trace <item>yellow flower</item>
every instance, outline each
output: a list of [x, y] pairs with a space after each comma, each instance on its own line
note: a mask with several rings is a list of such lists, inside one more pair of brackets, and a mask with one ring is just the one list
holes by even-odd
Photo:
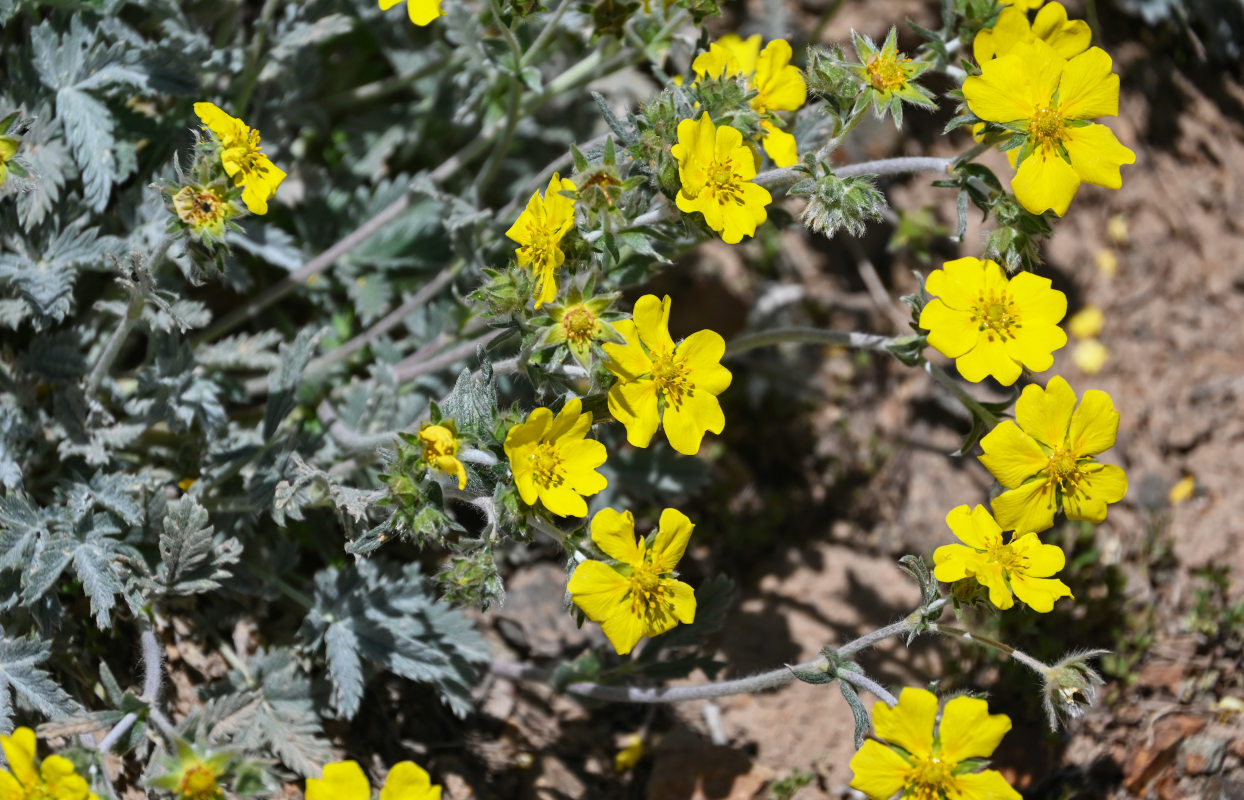
[[724, 338], [712, 330], [697, 331], [675, 346], [668, 329], [670, 297], [659, 300], [653, 295], [645, 295], [636, 302], [632, 320], [624, 320], [614, 324], [626, 344], [605, 344], [603, 348], [610, 359], [605, 366], [619, 379], [608, 392], [608, 409], [625, 426], [629, 444], [647, 448], [659, 425], [663, 425], [670, 444], [678, 452], [689, 455], [698, 453], [705, 432], [721, 433], [725, 420], [717, 396], [730, 385], [732, 374], [720, 364], [725, 348]]
[[1070, 519], [1101, 523], [1106, 517], [1108, 504], [1120, 501], [1128, 489], [1126, 475], [1121, 467], [1099, 463], [1093, 458], [1115, 444], [1119, 419], [1109, 394], [1096, 390], [1087, 391], [1077, 409], [1075, 393], [1061, 376], [1054, 376], [1044, 390], [1038, 385], [1027, 385], [1016, 404], [1016, 421], [1004, 420], [980, 441], [984, 454], [978, 458], [1007, 490], [992, 501], [993, 512], [1002, 529], [1036, 533], [1050, 528], [1059, 505]]
[[684, 553], [694, 526], [685, 515], [673, 508], [662, 510], [657, 532], [650, 546], [645, 539], [636, 540], [633, 515], [606, 508], [594, 515], [591, 525], [592, 541], [607, 555], [620, 563], [614, 567], [593, 559], [579, 563], [566, 587], [574, 602], [590, 620], [602, 623], [602, 630], [620, 655], [628, 654], [642, 638], [660, 635], [681, 623], [694, 622], [696, 601], [692, 587], [676, 578], [674, 570]]
[[36, 736], [30, 728], [20, 727], [10, 736], [0, 735], [0, 747], [8, 764], [9, 772], [0, 768], [0, 798], [7, 800], [98, 800], [97, 796], [91, 792], [85, 779], [76, 774], [73, 764], [67, 759], [58, 755], [51, 755], [39, 764], [35, 762], [36, 748]]
[[262, 215], [267, 213], [267, 203], [271, 199], [286, 176], [285, 172], [275, 166], [261, 150], [259, 133], [210, 102], [199, 102], [194, 104], [194, 110], [204, 124], [218, 139], [222, 148], [222, 162], [227, 175], [233, 179], [235, 185], [244, 187], [242, 198], [248, 209], [255, 214]]
[[1082, 309], [1068, 319], [1068, 329], [1074, 337], [1084, 339], [1094, 338], [1100, 334], [1104, 326], [1104, 314], [1099, 307], [1091, 305]]
[[[370, 800], [372, 789], [362, 769], [354, 760], [325, 764], [321, 779], [307, 778], [305, 800]], [[410, 761], [402, 761], [392, 767], [380, 792], [380, 800], [440, 800], [442, 787], [431, 784], [429, 775], [424, 769]]]
[[1078, 342], [1072, 350], [1072, 359], [1077, 368], [1085, 374], [1094, 375], [1102, 370], [1109, 358], [1110, 352], [1108, 348], [1097, 339], [1087, 339]]
[[1173, 485], [1168, 492], [1168, 502], [1173, 506], [1183, 503], [1195, 496], [1197, 484], [1195, 475], [1185, 475], [1182, 479]]
[[945, 356], [955, 359], [957, 368], [966, 380], [978, 383], [990, 374], [1004, 385], [1011, 385], [1018, 379], [1024, 367], [1040, 373], [1053, 365], [1052, 351], [1066, 345], [1067, 337], [1057, 325], [1066, 313], [1066, 296], [1052, 287], [1050, 280], [1023, 271], [1008, 280], [1002, 268], [994, 261], [966, 257], [949, 262], [929, 275], [926, 287], [936, 297], [923, 308], [918, 324], [929, 331], [928, 343]]
[[1111, 57], [1096, 46], [1068, 61], [1043, 40], [1017, 43], [1007, 54], [981, 63], [982, 75], [966, 78], [962, 88], [970, 110], [982, 119], [1001, 124], [1013, 132], [1017, 146], [1007, 152], [1018, 171], [1010, 183], [1018, 201], [1035, 215], [1051, 209], [1059, 216], [1063, 215], [1082, 182], [1118, 189], [1121, 185], [1120, 166], [1135, 162], [1134, 152], [1120, 144], [1110, 129], [1088, 120], [1118, 114], [1119, 78], [1112, 71]]
[[183, 186], [172, 198], [173, 208], [179, 219], [188, 226], [194, 235], [199, 237], [222, 238], [227, 221], [237, 213], [235, 206], [225, 197], [225, 193], [220, 185], [213, 184], [205, 186]]
[[716, 127], [707, 113], [703, 113], [698, 120], [682, 120], [677, 127], [678, 141], [670, 150], [678, 163], [681, 187], [676, 199], [676, 206], [685, 213], [701, 212], [709, 228], [721, 233], [725, 243], [739, 243], [744, 235], [754, 236], [756, 227], [767, 219], [766, 207], [773, 199], [767, 190], [751, 181], [757, 174], [755, 156], [743, 142], [741, 132], [729, 126]]
[[[425, 26], [446, 13], [440, 8], [441, 0], [408, 0], [407, 7], [409, 17], [414, 24], [421, 26]], [[387, 10], [402, 0], [379, 0], [379, 7], [383, 10]]]
[[554, 173], [543, 196], [537, 192], [532, 195], [525, 209], [505, 235], [522, 246], [515, 251], [519, 265], [531, 269], [537, 280], [535, 308], [540, 308], [544, 303], [553, 301], [557, 295], [555, 272], [564, 263], [565, 257], [559, 245], [564, 236], [574, 227], [575, 201], [561, 194], [562, 190], [572, 192], [577, 189], [570, 179], [561, 179], [558, 173]]
[[927, 109], [937, 106], [930, 92], [916, 82], [917, 78], [931, 67], [931, 63], [908, 58], [897, 48], [897, 29], [892, 27], [880, 48], [868, 35], [852, 31], [853, 43], [859, 62], [849, 66], [863, 85], [863, 90], [857, 99], [856, 110], [862, 110], [870, 101], [879, 118], [888, 111], [901, 128], [904, 101]]
[[423, 443], [424, 449], [423, 460], [428, 466], [457, 477], [459, 490], [466, 489], [467, 475], [463, 463], [455, 457], [459, 449], [459, 442], [452, 421], [445, 421], [445, 424], [436, 425], [424, 424], [418, 434], [419, 441]]
[[584, 438], [591, 426], [593, 418], [591, 412], [582, 412], [582, 401], [576, 398], [567, 402], [555, 419], [550, 409], [541, 407], [531, 412], [526, 421], [513, 426], [507, 434], [504, 444], [516, 485], [523, 502], [530, 506], [540, 502], [552, 513], [561, 516], [586, 517], [587, 505], [582, 497], [598, 493], [607, 486], [607, 479], [595, 470], [606, 461], [607, 451], [602, 443]]
[[620, 773], [633, 769], [642, 759], [645, 751], [644, 737], [639, 733], [629, 735], [627, 744], [615, 756], [614, 768], [615, 772]]
[[1072, 597], [1069, 588], [1061, 581], [1050, 577], [1065, 566], [1065, 556], [1060, 548], [1051, 544], [1042, 544], [1036, 534], [1031, 532], [1015, 532], [1008, 543], [1003, 543], [1002, 529], [983, 506], [978, 505], [969, 512], [968, 505], [962, 505], [950, 511], [945, 520], [952, 531], [964, 544], [950, 544], [939, 547], [934, 551], [935, 577], [949, 584], [971, 576], [988, 589], [991, 602], [1003, 611], [1013, 606], [1013, 595], [1036, 611], [1047, 614], [1059, 597]]
[[3, 186], [7, 179], [9, 170], [8, 163], [16, 154], [19, 144], [19, 140], [13, 137], [7, 136], [0, 136], [0, 186]]
[[1084, 20], [1069, 20], [1064, 6], [1057, 2], [1050, 2], [1040, 9], [1031, 25], [1028, 20], [1027, 10], [1017, 5], [1008, 6], [1002, 10], [993, 28], [980, 31], [973, 41], [973, 53], [978, 64], [983, 64], [990, 59], [1008, 53], [1020, 42], [1031, 42], [1036, 39], [1043, 40], [1065, 59], [1069, 59], [1085, 51], [1091, 43], [1092, 34], [1089, 25]]
[[997, 770], [970, 771], [979, 768], [977, 760], [989, 757], [1012, 726], [1009, 718], [1002, 714], [990, 715], [985, 700], [961, 696], [948, 700], [937, 724], [938, 698], [924, 689], [904, 688], [894, 708], [878, 702], [872, 709], [874, 733], [889, 744], [871, 739], [866, 741], [849, 763], [854, 775], [850, 785], [874, 800], [888, 800], [900, 791], [910, 800], [935, 800], [940, 797], [961, 800], [1020, 800], [1020, 796]]
[[[765, 115], [775, 111], [791, 111], [802, 107], [807, 97], [806, 82], [800, 70], [791, 65], [792, 49], [789, 42], [780, 39], [772, 41], [761, 50], [761, 37], [758, 33], [745, 40], [734, 34], [728, 34], [710, 45], [710, 50], [698, 56], [692, 64], [693, 71], [700, 77], [742, 76], [756, 93], [748, 103], [758, 114]], [[788, 167], [798, 162], [797, 146], [794, 137], [776, 127], [770, 119], [760, 122], [765, 133], [761, 141], [765, 151], [778, 167]]]

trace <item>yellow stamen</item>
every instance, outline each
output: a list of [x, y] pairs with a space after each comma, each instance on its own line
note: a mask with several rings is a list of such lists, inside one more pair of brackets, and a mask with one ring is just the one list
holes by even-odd
[[1065, 494], [1073, 493], [1083, 477], [1078, 456], [1073, 450], [1057, 447], [1048, 457], [1047, 466], [1045, 471], [1047, 475], [1047, 486], [1056, 486]]
[[653, 551], [645, 551], [642, 563], [634, 566], [630, 577], [630, 594], [631, 610], [633, 614], [651, 620], [668, 614], [672, 601], [666, 590], [664, 576], [659, 566], [653, 562]]
[[998, 292], [991, 290], [987, 294], [983, 289], [978, 295], [978, 302], [972, 306], [972, 321], [978, 324], [978, 328], [992, 343], [997, 335], [1004, 341], [1015, 337], [1022, 326], [1014, 300], [1005, 290]]
[[913, 767], [908, 773], [906, 778], [904, 798], [912, 800], [939, 800], [952, 795], [955, 785], [951, 765], [933, 756], [929, 756]]
[[744, 202], [742, 197], [741, 180], [734, 168], [730, 157], [723, 161], [713, 160], [708, 167], [709, 178], [706, 188], [717, 201], [719, 205], [725, 205], [730, 202], [740, 205]]
[[535, 482], [545, 488], [554, 488], [561, 485], [565, 479], [563, 460], [556, 445], [549, 442], [540, 442], [528, 457], [533, 466]]
[[568, 341], [575, 345], [581, 346], [585, 345], [593, 338], [598, 326], [598, 321], [596, 316], [584, 306], [580, 305], [569, 309], [562, 318], [561, 323]]
[[668, 354], [654, 359], [652, 372], [656, 389], [664, 398], [666, 403], [676, 408], [681, 406], [684, 396], [692, 394], [695, 386], [689, 380], [690, 370], [683, 359], [676, 358], [674, 354]]
[[1049, 147], [1061, 144], [1066, 125], [1062, 116], [1057, 110], [1051, 107], [1041, 107], [1029, 120], [1028, 133], [1039, 147]]
[[866, 67], [870, 84], [875, 90], [888, 93], [901, 89], [906, 85], [908, 78], [907, 72], [904, 67], [911, 59], [899, 59], [896, 53], [887, 53], [883, 51], [875, 54]]

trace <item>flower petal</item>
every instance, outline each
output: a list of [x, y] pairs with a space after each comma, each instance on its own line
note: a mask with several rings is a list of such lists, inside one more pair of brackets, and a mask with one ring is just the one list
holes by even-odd
[[620, 607], [627, 604], [626, 597], [630, 587], [629, 580], [607, 565], [598, 561], [588, 560], [578, 564], [567, 585], [567, 591], [572, 597], [573, 601], [589, 619], [595, 622], [602, 622], [614, 615]]
[[987, 702], [982, 699], [960, 696], [947, 702], [943, 711], [938, 733], [941, 750], [941, 757], [944, 762], [955, 764], [970, 758], [985, 758], [992, 754], [1011, 727], [1010, 718], [1003, 714], [989, 715]]
[[609, 358], [605, 365], [612, 373], [621, 379], [628, 380], [636, 379], [652, 370], [652, 362], [641, 346], [638, 331], [633, 320], [622, 320], [613, 324], [614, 329], [624, 340], [626, 344], [606, 343], [602, 346]]
[[666, 355], [675, 351], [675, 345], [669, 333], [669, 318], [671, 302], [667, 294], [662, 300], [651, 294], [642, 296], [635, 304], [633, 316], [637, 331], [642, 342], [654, 356]]
[[614, 613], [602, 622], [602, 631], [610, 641], [619, 655], [625, 655], [631, 652], [635, 645], [648, 634], [648, 628], [645, 619], [631, 612], [629, 602], [615, 607]]
[[976, 346], [963, 355], [956, 359], [956, 366], [963, 378], [971, 383], [979, 383], [987, 376], [991, 375], [1004, 386], [1012, 385], [1022, 373], [1021, 365], [1010, 356], [1002, 339], [991, 331], [986, 331], [980, 337]]
[[1026, 434], [1012, 420], [1004, 420], [980, 441], [983, 452], [978, 459], [1005, 488], [1015, 489], [1031, 477], [1043, 471], [1048, 466], [1048, 457], [1035, 440]]
[[984, 562], [984, 556], [972, 548], [959, 544], [947, 544], [935, 549], [933, 556], [935, 566], [934, 575], [939, 581], [953, 583], [975, 573]]
[[957, 776], [954, 779], [957, 792], [956, 797], [960, 800], [1022, 800], [1022, 796], [1012, 788], [997, 770], [986, 770], [978, 773], [970, 773]]
[[1049, 578], [1038, 578], [1019, 573], [1012, 573], [1010, 577], [1010, 583], [1016, 597], [1035, 611], [1039, 613], [1048, 613], [1052, 610], [1056, 600], [1062, 597], [1073, 597], [1069, 587], [1060, 580]]
[[596, 546], [609, 556], [626, 564], [634, 566], [642, 562], [643, 552], [636, 539], [633, 516], [630, 511], [620, 512], [612, 508], [603, 508], [594, 515], [591, 524], [591, 537]]
[[931, 272], [926, 281], [926, 288], [929, 293], [941, 299], [946, 306], [961, 311], [970, 311], [977, 303], [987, 280], [986, 273], [987, 261], [982, 261], [973, 257], [965, 257], [943, 263], [943, 268]]
[[652, 547], [655, 562], [660, 565], [661, 571], [667, 573], [673, 571], [685, 553], [689, 538], [695, 526], [684, 513], [674, 508], [665, 508], [660, 516], [657, 534], [654, 539]]
[[1070, 59], [1083, 52], [1091, 43], [1092, 33], [1088, 23], [1082, 20], [1069, 20], [1065, 7], [1060, 2], [1048, 2], [1039, 10], [1032, 24], [1032, 35], [1045, 41], [1063, 58]]
[[688, 456], [698, 453], [705, 432], [721, 433], [724, 428], [725, 420], [720, 403], [715, 395], [694, 389], [683, 396], [681, 404], [677, 406], [667, 405], [662, 422], [671, 447], [678, 452]]
[[549, 441], [583, 439], [590, 428], [592, 423], [592, 416], [590, 412], [582, 413], [582, 402], [580, 398], [573, 398], [568, 400], [553, 421], [543, 438]]
[[1126, 473], [1118, 466], [1093, 463], [1081, 467], [1082, 476], [1074, 492], [1063, 497], [1063, 507], [1068, 519], [1085, 520], [1097, 523], [1104, 521], [1107, 515], [1107, 505], [1121, 500], [1126, 493], [1127, 487]]
[[1051, 368], [1054, 361], [1052, 353], [1066, 345], [1067, 337], [1065, 333], [1058, 325], [1038, 322], [1024, 324], [1022, 328], [1017, 331], [1015, 337], [1005, 340], [1005, 348], [1009, 357], [1033, 372], [1042, 372]]
[[1035, 384], [1026, 386], [1015, 406], [1016, 422], [1024, 432], [1051, 449], [1063, 446], [1067, 440], [1069, 427], [1076, 404], [1076, 395], [1064, 378], [1057, 375], [1049, 380], [1045, 389]]
[[987, 588], [990, 601], [998, 608], [1006, 611], [1014, 606], [1014, 600], [1011, 589], [1006, 580], [1001, 565], [995, 561], [987, 561], [973, 574], [979, 584]]
[[1012, 530], [1018, 533], [1040, 532], [1052, 527], [1057, 505], [1057, 499], [1052, 485], [1041, 476], [1014, 489], [1008, 490], [992, 500], [991, 505], [994, 517], [1003, 530]]
[[306, 782], [305, 800], [371, 800], [371, 787], [362, 769], [357, 762], [350, 760], [327, 764], [323, 768], [322, 779], [308, 778]]
[[719, 363], [725, 352], [725, 341], [721, 335], [712, 330], [701, 330], [690, 335], [679, 344], [676, 350], [676, 355], [683, 360], [691, 383], [697, 392], [702, 391], [712, 395], [719, 395], [730, 385], [732, 377], [731, 372]]
[[1009, 280], [1008, 286], [1018, 310], [1022, 323], [1026, 326], [1035, 321], [1050, 324], [1057, 324], [1065, 317], [1067, 310], [1067, 298], [1063, 292], [1053, 289], [1051, 280], [1027, 271], [1022, 271]]
[[980, 326], [969, 311], [953, 309], [946, 305], [941, 298], [935, 297], [923, 307], [919, 320], [919, 326], [929, 331], [928, 343], [948, 358], [959, 358], [976, 346], [980, 337]]
[[379, 800], [438, 800], [441, 793], [441, 787], [431, 785], [430, 776], [423, 768], [411, 761], [403, 761], [394, 765], [388, 775], [381, 791]]
[[906, 781], [906, 774], [912, 767], [898, 752], [872, 739], [865, 741], [852, 758], [849, 765], [853, 772], [853, 777], [850, 783], [851, 787], [863, 793], [873, 800], [888, 800], [903, 788]]
[[34, 761], [37, 745], [35, 733], [29, 727], [19, 727], [9, 736], [0, 735], [0, 749], [2, 749], [10, 770], [15, 778], [25, 786], [36, 786], [39, 779]]
[[1092, 124], [1083, 127], [1066, 129], [1064, 143], [1071, 160], [1071, 166], [1079, 176], [1082, 182], [1117, 190], [1122, 186], [1121, 165], [1135, 163], [1135, 154], [1128, 148], [1122, 145], [1108, 127], [1098, 124]]
[[1059, 216], [1064, 215], [1079, 187], [1081, 180], [1076, 170], [1051, 148], [1039, 147], [1019, 165], [1010, 185], [1017, 199], [1030, 213], [1041, 214], [1051, 209]]
[[793, 166], [798, 163], [799, 159], [796, 140], [793, 135], [780, 129], [768, 120], [764, 120], [761, 124], [763, 132], [762, 145], [766, 153], [776, 166], [783, 168]]
[[697, 603], [692, 587], [683, 581], [672, 579], [666, 579], [663, 583], [664, 587], [670, 592], [671, 600], [670, 599], [672, 616], [682, 623], [687, 624], [693, 623], [697, 607]]
[[873, 705], [873, 722], [876, 735], [892, 744], [896, 744], [918, 759], [926, 758], [932, 754], [933, 730], [938, 707], [937, 697], [927, 690], [907, 687], [902, 690], [897, 706], [891, 708], [882, 703]]
[[1025, 575], [1037, 578], [1051, 577], [1065, 567], [1065, 554], [1057, 545], [1042, 543], [1036, 533], [1029, 532], [1016, 536], [1010, 545], [1012, 552], [1021, 557], [1028, 565], [1021, 571]]
[[657, 392], [654, 383], [651, 379], [628, 381], [621, 380], [610, 389], [607, 398], [608, 408], [613, 417], [625, 426], [628, 441], [631, 445], [643, 448], [649, 445], [660, 423]]
[[1120, 84], [1119, 75], [1112, 73], [1112, 62], [1110, 56], [1101, 48], [1093, 47], [1067, 61], [1059, 85], [1059, 111], [1065, 120], [1089, 119], [1118, 115], [1119, 88]]
[[1068, 443], [1077, 456], [1096, 455], [1112, 447], [1116, 443], [1120, 414], [1115, 410], [1111, 397], [1101, 390], [1090, 390], [1085, 393], [1071, 419], [1068, 434]]

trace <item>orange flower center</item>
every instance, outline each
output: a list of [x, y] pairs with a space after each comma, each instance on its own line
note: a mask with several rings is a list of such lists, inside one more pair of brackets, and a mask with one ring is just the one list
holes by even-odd
[[568, 310], [562, 318], [561, 323], [567, 338], [573, 345], [584, 346], [593, 338], [598, 326], [597, 316], [584, 306], [580, 305]]
[[979, 293], [977, 303], [972, 306], [972, 321], [977, 323], [979, 331], [986, 335], [990, 342], [994, 341], [995, 336], [1001, 337], [1003, 341], [1009, 338], [1014, 338], [1018, 335], [1017, 330], [1022, 327], [1013, 298], [1004, 290], [999, 293], [992, 290], [987, 293], [983, 290]]
[[633, 566], [630, 578], [630, 594], [631, 610], [634, 615], [649, 619], [666, 614], [671, 603], [671, 599], [667, 593], [660, 567], [652, 561], [652, 551], [645, 551], [642, 563]]
[[866, 70], [870, 84], [875, 90], [888, 93], [903, 88], [907, 81], [907, 73], [903, 66], [912, 59], [899, 59], [896, 54], [877, 52], [867, 65]]
[[1083, 476], [1078, 457], [1074, 450], [1057, 447], [1048, 457], [1047, 466], [1045, 471], [1047, 475], [1047, 485], [1055, 486], [1065, 494], [1074, 492]]
[[723, 161], [713, 160], [708, 167], [709, 176], [707, 189], [721, 206], [730, 202], [743, 205], [741, 181], [733, 166], [732, 159], [728, 158]]
[[177, 789], [179, 797], [189, 800], [209, 800], [218, 796], [220, 792], [216, 780], [216, 775], [211, 769], [202, 765], [198, 765], [186, 771]]
[[929, 756], [913, 767], [907, 774], [903, 797], [912, 800], [941, 800], [946, 797], [955, 795], [955, 783], [952, 770], [953, 765], [944, 762], [934, 756]]
[[219, 223], [226, 215], [227, 210], [222, 201], [222, 197], [215, 189], [185, 186], [176, 193], [172, 200], [175, 212], [182, 221], [195, 228], [201, 228]]
[[652, 372], [656, 389], [665, 400], [669, 404], [676, 408], [681, 406], [684, 396], [692, 393], [694, 388], [688, 378], [690, 370], [686, 365], [684, 359], [678, 359], [673, 353], [658, 357], [653, 363]]
[[549, 442], [540, 442], [528, 457], [529, 462], [532, 466], [536, 483], [546, 488], [553, 488], [561, 485], [566, 480], [563, 468], [563, 460], [557, 447]]
[[1065, 127], [1065, 123], [1061, 114], [1054, 108], [1046, 106], [1038, 109], [1029, 121], [1028, 132], [1038, 146], [1043, 147], [1055, 146], [1061, 143]]

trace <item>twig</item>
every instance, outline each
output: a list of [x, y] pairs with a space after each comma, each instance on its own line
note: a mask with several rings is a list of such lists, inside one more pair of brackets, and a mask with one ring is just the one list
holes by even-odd
[[[149, 626], [140, 633], [140, 641], [144, 671], [143, 690], [140, 698], [148, 707], [148, 716], [166, 736], [175, 737], [176, 733], [167, 719], [154, 707], [157, 703], [162, 681], [162, 662], [159, 644], [154, 633]], [[97, 750], [102, 754], [109, 753], [131, 728], [139, 718], [138, 712], [129, 712], [115, 725], [98, 745]]]
[[906, 337], [889, 337], [876, 334], [808, 328], [779, 328], [739, 336], [727, 343], [725, 356], [730, 357], [756, 348], [790, 342], [795, 343], [814, 344], [884, 351], [891, 345], [902, 342]]
[[125, 341], [141, 317], [146, 299], [144, 289], [139, 281], [129, 282], [130, 297], [125, 316], [121, 318], [88, 376], [85, 385], [85, 393], [88, 397], [93, 394], [103, 377], [111, 368]]
[[[955, 158], [921, 157], [900, 157], [846, 165], [834, 168], [833, 173], [839, 177], [856, 177], [865, 175], [886, 176], [926, 172], [945, 172], [954, 162]], [[764, 186], [776, 186], [794, 183], [807, 177], [806, 173], [790, 168], [779, 168], [760, 173], [753, 179], [755, 183]]]
[[479, 346], [484, 346], [502, 334], [503, 330], [494, 330], [462, 343], [434, 357], [419, 361], [412, 361], [408, 359], [398, 363], [394, 369], [394, 374], [399, 382], [406, 382], [419, 376], [437, 371], [473, 354]]
[[933, 377], [935, 381], [951, 391], [961, 402], [981, 418], [990, 427], [998, 425], [999, 417], [987, 409], [978, 401], [973, 398], [961, 387], [941, 368], [926, 361], [924, 365], [925, 371]]
[[842, 669], [837, 674], [838, 679], [849, 683], [858, 688], [868, 691], [891, 707], [897, 705], [898, 700], [886, 689], [865, 675], [846, 669]]
[[977, 643], [1000, 652], [1032, 670], [1039, 676], [1046, 677], [1050, 670], [1049, 666], [1019, 650], [993, 638], [975, 633], [956, 626], [937, 623], [930, 623], [929, 628], [930, 632], [953, 636], [968, 641]]

